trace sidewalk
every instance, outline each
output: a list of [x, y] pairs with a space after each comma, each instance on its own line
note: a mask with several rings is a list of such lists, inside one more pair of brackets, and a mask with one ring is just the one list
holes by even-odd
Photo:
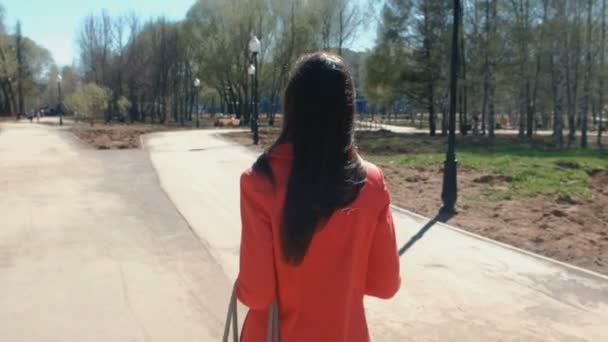
[[84, 146], [64, 127], [22, 123], [0, 123], [0, 342], [175, 342], [220, 341], [225, 312], [211, 313], [208, 307], [222, 307], [230, 291], [227, 277], [210, 277], [209, 274], [222, 274], [221, 270], [160, 188], [156, 174], [144, 150], [98, 151]]
[[[608, 341], [608, 277], [565, 265], [465, 233], [437, 223], [402, 258], [403, 287], [395, 299], [388, 301], [368, 299], [366, 303], [373, 341]], [[227, 276], [234, 279], [238, 271], [238, 257], [240, 237], [239, 192], [239, 175], [256, 159], [253, 152], [219, 137], [217, 131], [191, 131], [151, 134], [144, 139], [152, 161], [159, 175], [162, 186], [214, 257], [218, 260]], [[398, 242], [401, 247], [425, 225], [426, 220], [407, 211], [396, 209], [394, 214], [398, 233]], [[211, 309], [223, 312], [225, 307]]]
[[[357, 121], [358, 128], [362, 130], [380, 130], [380, 129], [388, 131], [395, 133], [414, 134], [429, 134], [429, 129], [427, 128], [422, 129], [417, 127], [405, 126], [393, 125], [389, 123], [388, 124], [380, 123], [371, 123], [367, 121]], [[519, 134], [518, 130], [514, 129], [497, 129], [494, 134], [501, 135], [517, 135]], [[553, 132], [549, 130], [540, 130], [535, 132], [535, 135], [543, 136], [547, 136], [552, 135]], [[438, 136], [441, 132], [441, 129], [438, 125], [437, 132]]]

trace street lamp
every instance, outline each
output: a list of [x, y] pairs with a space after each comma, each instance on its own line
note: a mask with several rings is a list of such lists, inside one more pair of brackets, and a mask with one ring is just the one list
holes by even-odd
[[455, 214], [455, 206], [457, 199], [457, 161], [455, 148], [456, 112], [457, 89], [459, 58], [458, 40], [459, 36], [460, 20], [460, 0], [453, 0], [453, 20], [450, 73], [450, 96], [449, 119], [449, 126], [448, 149], [446, 155], [446, 160], [444, 166], [444, 174], [442, 196], [443, 205], [440, 214], [445, 220]]
[[250, 66], [249, 71], [253, 71], [253, 89], [252, 93], [253, 99], [253, 111], [254, 109], [253, 118], [253, 142], [256, 146], [259, 142], [259, 128], [258, 105], [258, 55], [261, 50], [261, 43], [259, 39], [254, 35], [251, 39], [249, 43], [249, 49], [252, 55], [253, 64]]
[[58, 102], [59, 120], [59, 124], [62, 125], [63, 125], [63, 117], [62, 98], [61, 84], [62, 82], [62, 77], [59, 73], [59, 75], [57, 75], [57, 79], [58, 97]]
[[[253, 64], [250, 64], [249, 68], [248, 69], [248, 74], [250, 77], [250, 86], [251, 84], [250, 93], [250, 103], [249, 112], [251, 115], [255, 111], [254, 106], [255, 108], [254, 99], [254, 91], [255, 93], [254, 86], [256, 69]], [[255, 119], [251, 119], [251, 121], [250, 128], [253, 133], [254, 131], [254, 123]]]
[[195, 95], [195, 101], [196, 113], [196, 127], [199, 128], [200, 126], [200, 112], [198, 100], [201, 83], [200, 79], [196, 77], [193, 84], [195, 92], [194, 97]]

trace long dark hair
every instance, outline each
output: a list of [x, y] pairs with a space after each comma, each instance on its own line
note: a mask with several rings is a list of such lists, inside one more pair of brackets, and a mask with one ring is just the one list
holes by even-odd
[[284, 119], [282, 131], [278, 139], [272, 147], [262, 155], [254, 165], [254, 170], [264, 174], [274, 181], [269, 159], [274, 147], [290, 142], [293, 146], [294, 156], [284, 207], [281, 233], [283, 256], [287, 262], [296, 265], [301, 264], [307, 252], [312, 239], [317, 230], [332, 216], [335, 211], [348, 206], [357, 198], [366, 178], [366, 172], [357, 154], [354, 139], [355, 101], [355, 85], [347, 67], [340, 57], [327, 53], [317, 53], [301, 57], [292, 70], [284, 94], [284, 104], [283, 109]]

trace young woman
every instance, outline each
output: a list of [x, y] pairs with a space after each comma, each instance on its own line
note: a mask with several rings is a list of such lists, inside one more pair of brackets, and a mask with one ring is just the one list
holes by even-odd
[[389, 196], [382, 172], [375, 166], [362, 160], [357, 152], [354, 140], [355, 86], [344, 62], [337, 56], [325, 53], [317, 53], [301, 58], [292, 71], [284, 95], [284, 124], [279, 138], [241, 178], [242, 240], [237, 294], [240, 301], [250, 308], [242, 333], [243, 342], [262, 342], [266, 340], [269, 308], [276, 299], [279, 305], [281, 341], [286, 342], [349, 342], [370, 341], [363, 304], [364, 295], [390, 299], [400, 288], [399, 262]]

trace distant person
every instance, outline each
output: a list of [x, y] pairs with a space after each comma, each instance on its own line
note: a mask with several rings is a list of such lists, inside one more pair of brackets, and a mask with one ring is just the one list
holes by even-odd
[[291, 72], [284, 96], [284, 123], [280, 137], [241, 178], [242, 237], [237, 295], [240, 301], [250, 308], [242, 333], [242, 342], [266, 341], [269, 307], [277, 300], [279, 308], [281, 340], [291, 342], [361, 342], [370, 340], [363, 304], [365, 295], [388, 299], [395, 295], [400, 287], [399, 259], [390, 204], [390, 196], [381, 170], [364, 160], [358, 155], [354, 139], [355, 111], [355, 84], [341, 58], [324, 52], [302, 57]]

